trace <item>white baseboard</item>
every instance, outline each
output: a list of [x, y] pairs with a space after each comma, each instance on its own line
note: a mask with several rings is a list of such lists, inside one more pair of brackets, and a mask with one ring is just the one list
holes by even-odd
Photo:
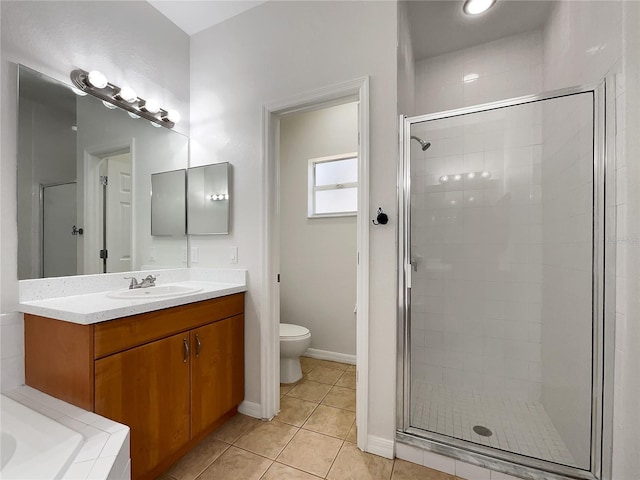
[[352, 355], [309, 348], [303, 355], [313, 358], [332, 361], [354, 365], [356, 365], [356, 355]]
[[392, 459], [394, 458], [394, 441], [386, 439], [373, 435], [369, 435], [367, 440], [367, 452], [387, 458]]
[[238, 412], [245, 415], [256, 418], [262, 419], [262, 408], [260, 404], [252, 402], [247, 401], [243, 401], [238, 407]]

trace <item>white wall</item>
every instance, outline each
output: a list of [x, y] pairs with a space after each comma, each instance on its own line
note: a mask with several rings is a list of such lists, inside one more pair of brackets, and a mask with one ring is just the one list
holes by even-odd
[[392, 440], [395, 423], [395, 401], [396, 263], [395, 259], [396, 209], [396, 70], [397, 10], [395, 2], [328, 2], [269, 2], [193, 36], [191, 41], [192, 149], [192, 166], [228, 160], [233, 165], [231, 227], [231, 234], [225, 237], [193, 238], [192, 245], [199, 246], [201, 266], [228, 266], [227, 250], [232, 244], [239, 247], [239, 266], [249, 269], [248, 292], [246, 303], [246, 399], [252, 402], [260, 401], [260, 302], [263, 259], [261, 255], [262, 192], [261, 147], [262, 138], [261, 109], [263, 104], [366, 75], [371, 76], [371, 172], [371, 218], [380, 205], [389, 213], [391, 221], [384, 227], [371, 227], [370, 248], [370, 347], [369, 434]]
[[280, 322], [306, 326], [311, 332], [311, 348], [336, 353], [356, 355], [356, 316], [353, 311], [356, 301], [356, 269], [357, 265], [356, 216], [317, 218], [307, 219], [308, 181], [308, 160], [358, 151], [358, 103], [341, 105], [282, 117], [280, 128], [280, 246], [281, 253]]
[[617, 267], [616, 294], [616, 331], [614, 413], [613, 479], [637, 478], [640, 470], [640, 437], [637, 433], [640, 429], [640, 377], [637, 372], [640, 361], [640, 255], [640, 191], [637, 187], [640, 183], [640, 145], [638, 141], [640, 129], [640, 43], [640, 4], [636, 2], [623, 2], [623, 61], [624, 75], [618, 77], [617, 90], [618, 113], [616, 122], [617, 146], [617, 218], [616, 253]]
[[[130, 1], [118, 2], [116, 9], [113, 2], [101, 1], [71, 3], [62, 1], [38, 2], [4, 1], [0, 3], [1, 15], [1, 69], [0, 88], [2, 127], [0, 134], [1, 198], [0, 236], [2, 249], [1, 262], [0, 320], [3, 346], [2, 377], [2, 389], [6, 390], [24, 381], [22, 370], [23, 340], [21, 318], [13, 314], [18, 300], [17, 262], [16, 179], [16, 127], [17, 63], [21, 63], [69, 84], [69, 73], [76, 67], [101, 70], [117, 85], [128, 83], [143, 97], [157, 97], [161, 104], [178, 109], [185, 119], [189, 119], [189, 37], [146, 2]], [[177, 129], [188, 134], [188, 120]], [[5, 359], [5, 351], [11, 354], [9, 360]]]

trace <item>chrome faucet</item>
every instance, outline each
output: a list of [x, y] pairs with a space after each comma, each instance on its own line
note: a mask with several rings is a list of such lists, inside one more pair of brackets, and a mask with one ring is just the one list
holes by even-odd
[[150, 274], [139, 282], [135, 277], [123, 277], [126, 279], [130, 279], [131, 281], [128, 289], [146, 288], [155, 286], [156, 276]]

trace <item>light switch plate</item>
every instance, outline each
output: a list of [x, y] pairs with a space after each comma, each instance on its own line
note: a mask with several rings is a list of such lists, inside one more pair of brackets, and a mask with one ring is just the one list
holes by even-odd
[[238, 262], [238, 247], [230, 247], [230, 260], [231, 264], [237, 264]]
[[199, 247], [191, 247], [191, 262], [194, 263], [198, 263], [199, 261]]

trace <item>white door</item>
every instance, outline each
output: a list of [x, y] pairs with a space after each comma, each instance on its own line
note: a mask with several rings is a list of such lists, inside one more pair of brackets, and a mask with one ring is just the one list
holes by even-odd
[[42, 192], [43, 203], [42, 218], [43, 222], [42, 227], [43, 247], [42, 252], [43, 278], [76, 275], [77, 271], [77, 236], [72, 234], [73, 228], [77, 220], [76, 182], [66, 184], [43, 187]]
[[132, 270], [131, 258], [132, 254], [132, 220], [131, 202], [132, 198], [131, 191], [131, 160], [130, 153], [107, 157], [108, 180], [107, 187], [106, 229], [107, 233], [106, 238], [108, 255], [107, 262], [107, 273], [123, 272]]

